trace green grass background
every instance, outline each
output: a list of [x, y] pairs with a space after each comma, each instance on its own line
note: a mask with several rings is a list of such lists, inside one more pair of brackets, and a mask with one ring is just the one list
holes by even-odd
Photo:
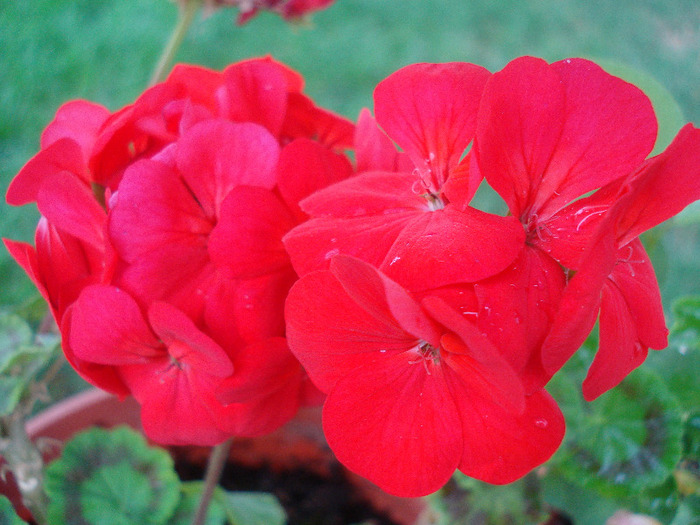
[[[700, 3], [696, 0], [528, 0], [504, 2], [489, 0], [338, 0], [330, 9], [315, 14], [311, 27], [294, 27], [266, 12], [242, 28], [234, 25], [235, 11], [227, 8], [196, 19], [176, 59], [218, 68], [247, 57], [269, 54], [299, 70], [307, 80], [307, 92], [323, 105], [354, 119], [362, 107], [372, 107], [372, 90], [379, 81], [403, 65], [421, 61], [470, 61], [497, 71], [515, 56], [531, 54], [551, 61], [575, 55], [617, 61], [646, 72], [662, 83], [678, 101], [686, 119], [700, 124]], [[40, 133], [61, 103], [76, 97], [99, 102], [113, 110], [132, 101], [141, 92], [176, 19], [176, 5], [168, 0], [0, 0], [0, 186], [4, 192], [11, 178], [37, 150]], [[654, 260], [667, 304], [681, 293], [700, 292], [700, 248], [697, 223], [668, 227], [652, 236]], [[30, 241], [38, 215], [32, 207], [12, 208], [1, 202], [0, 207], [0, 236]], [[0, 252], [0, 304], [15, 304], [34, 290], [2, 248]]]

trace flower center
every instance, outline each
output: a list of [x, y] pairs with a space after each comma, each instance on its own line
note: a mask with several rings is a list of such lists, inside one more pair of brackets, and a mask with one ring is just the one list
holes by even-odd
[[427, 374], [431, 375], [428, 364], [439, 365], [440, 359], [440, 351], [439, 347], [435, 347], [424, 341], [420, 341], [415, 350], [417, 354], [416, 358], [410, 361], [409, 364], [415, 364], [422, 363]]

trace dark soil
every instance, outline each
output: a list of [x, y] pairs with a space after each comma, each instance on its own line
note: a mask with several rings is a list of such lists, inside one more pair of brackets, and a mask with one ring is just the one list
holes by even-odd
[[[256, 491], [272, 493], [277, 497], [287, 513], [288, 525], [347, 525], [363, 523], [369, 525], [398, 525], [395, 521], [376, 511], [349, 481], [343, 469], [339, 466], [331, 468], [330, 476], [322, 476], [317, 473], [301, 468], [286, 470], [274, 470], [266, 465], [254, 468], [229, 462], [224, 470], [220, 484], [227, 490]], [[195, 464], [182, 454], [174, 450], [175, 468], [183, 481], [203, 479], [204, 464]]]

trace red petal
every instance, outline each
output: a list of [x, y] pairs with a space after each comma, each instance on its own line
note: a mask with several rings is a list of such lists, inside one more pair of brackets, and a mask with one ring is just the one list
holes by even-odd
[[233, 367], [229, 358], [220, 346], [207, 335], [200, 331], [191, 320], [182, 312], [170, 304], [162, 302], [155, 302], [148, 307], [148, 318], [152, 328], [162, 342], [167, 346], [167, 350], [171, 358], [175, 360], [180, 368], [188, 367], [194, 374], [205, 372], [209, 376], [225, 377], [233, 373]]
[[600, 339], [599, 348], [583, 383], [583, 392], [586, 400], [591, 401], [618, 384], [634, 369], [643, 363], [649, 350], [637, 341], [636, 326], [622, 292], [616, 285], [608, 281], [603, 289], [600, 313]]
[[425, 314], [418, 304], [405, 290], [382, 274], [370, 265], [356, 258], [340, 255], [331, 259], [330, 270], [342, 285], [344, 290], [353, 301], [361, 306], [375, 318], [390, 324], [398, 323], [403, 330], [412, 335], [435, 346], [439, 344], [440, 333], [437, 327]]
[[[610, 209], [620, 199], [623, 180], [608, 185], [589, 196], [576, 200], [561, 210], [553, 217], [541, 223], [541, 229], [529, 239], [532, 244], [547, 253], [567, 268], [574, 270], [578, 268], [586, 249], [607, 216]], [[618, 216], [620, 211], [613, 211]]]
[[384, 359], [398, 352], [403, 352], [416, 346], [418, 341], [415, 336], [405, 332], [387, 312], [377, 317], [352, 299], [335, 276], [329, 271], [313, 272], [302, 278], [293, 286], [288, 295], [285, 311], [288, 345], [305, 368], [316, 385], [324, 392], [329, 392], [335, 383], [355, 368], [375, 359]]
[[496, 347], [471, 323], [437, 297], [427, 297], [423, 299], [422, 304], [432, 317], [452, 332], [443, 335], [440, 340], [441, 351], [440, 356], [444, 363], [473, 394], [491, 398], [494, 403], [500, 404], [516, 412], [524, 408], [522, 383], [510, 365], [500, 354]]
[[234, 373], [220, 384], [217, 390], [217, 397], [223, 404], [238, 403], [243, 403], [266, 397], [272, 394], [279, 395], [280, 391], [290, 389], [299, 391], [305, 374], [298, 361], [291, 352], [284, 338], [278, 337], [256, 342], [237, 353], [234, 365]]
[[70, 342], [71, 347], [78, 358], [95, 363], [110, 365], [143, 364], [156, 357], [164, 355], [165, 350], [151, 331], [145, 320], [141, 311], [135, 300], [125, 292], [115, 287], [98, 285], [85, 288], [73, 307]]
[[301, 276], [315, 270], [327, 268], [332, 257], [341, 254], [351, 255], [361, 259], [375, 266], [379, 266], [400, 233], [415, 216], [422, 212], [409, 211], [391, 214], [343, 219], [339, 218], [321, 218], [308, 221], [291, 230], [282, 240], [290, 256], [295, 271]]
[[419, 168], [427, 167], [431, 169], [438, 189], [444, 184], [449, 171], [458, 161], [474, 135], [477, 111], [483, 90], [490, 73], [482, 67], [465, 63], [449, 63], [445, 64], [416, 64], [405, 67], [378, 84], [374, 94], [376, 119], [391, 138], [397, 142]]
[[40, 212], [52, 223], [58, 228], [71, 235], [100, 250], [104, 250], [104, 229], [107, 217], [105, 210], [98, 204], [89, 188], [76, 178], [64, 172], [51, 174], [45, 178], [44, 182], [37, 195], [37, 202]]
[[474, 156], [470, 153], [453, 169], [448, 179], [443, 188], [444, 194], [448, 201], [460, 210], [465, 210], [471, 201], [483, 179], [483, 176], [475, 161], [473, 161]]
[[353, 177], [316, 192], [301, 202], [301, 208], [311, 216], [320, 217], [327, 216], [343, 218], [378, 215], [387, 215], [412, 210], [429, 210], [428, 201], [415, 190], [417, 178], [410, 173], [368, 172]]
[[289, 270], [248, 280], [236, 280], [218, 279], [207, 288], [206, 304], [204, 312], [207, 330], [231, 355], [246, 344], [263, 339], [284, 334], [284, 301], [291, 286], [298, 278], [290, 268]]
[[24, 271], [37, 288], [42, 297], [47, 301], [52, 308], [55, 306], [43, 281], [43, 277], [38, 268], [37, 255], [34, 247], [27, 243], [15, 241], [3, 238], [3, 242], [10, 255], [15, 261]]
[[226, 88], [227, 100], [227, 115], [233, 122], [254, 122], [266, 127], [275, 137], [280, 133], [284, 119], [287, 105], [287, 82], [281, 69], [272, 60], [262, 60], [250, 60], [231, 65], [224, 72], [224, 84]]
[[347, 178], [352, 174], [352, 167], [345, 156], [335, 153], [317, 143], [307, 139], [298, 139], [283, 147], [278, 166], [278, 189], [283, 199], [287, 205], [301, 221], [306, 219], [306, 215], [299, 209], [299, 202], [316, 191]]
[[477, 326], [501, 352], [522, 379], [528, 392], [540, 390], [552, 376], [544, 370], [541, 361], [541, 346], [558, 311], [559, 302], [565, 286], [565, 276], [560, 266], [540, 250], [526, 247], [510, 268], [489, 279], [476, 283], [474, 287], [479, 303]]
[[618, 262], [610, 276], [611, 280], [617, 285], [625, 298], [636, 326], [637, 336], [643, 345], [656, 349], [664, 349], [668, 344], [667, 331], [659, 287], [651, 261], [639, 239], [635, 239], [628, 245], [618, 250]]
[[108, 110], [102, 106], [94, 103], [82, 100], [75, 100], [66, 103], [59, 108], [54, 119], [43, 132], [41, 138], [41, 145], [42, 151], [60, 139], [67, 138], [75, 142], [83, 153], [83, 160], [88, 158], [98, 132], [110, 114]]
[[623, 215], [618, 226], [618, 234], [621, 244], [625, 244], [642, 233], [679, 213], [684, 207], [700, 198], [700, 130], [688, 124], [680, 131], [675, 139], [663, 153], [651, 159], [630, 182], [630, 189], [633, 196], [627, 210]]
[[287, 112], [281, 135], [282, 143], [299, 138], [309, 138], [317, 141], [328, 148], [337, 149], [351, 148], [355, 127], [351, 121], [334, 113], [318, 107], [306, 96], [300, 93], [289, 93], [287, 100]]
[[550, 333], [543, 344], [542, 353], [542, 362], [546, 370], [553, 375], [583, 343], [593, 327], [598, 314], [603, 286], [614, 267], [617, 259], [617, 251], [613, 228], [615, 217], [609, 216], [609, 220], [604, 221], [585, 253], [580, 269], [567, 285], [559, 305], [559, 310]]
[[122, 368], [122, 372], [136, 399], [142, 404], [141, 417], [144, 431], [149, 438], [158, 443], [173, 445], [191, 445], [210, 446], [218, 444], [229, 438], [230, 434], [221, 430], [217, 424], [220, 419], [219, 411], [224, 408], [217, 405], [212, 392], [211, 376], [187, 373], [171, 363], [169, 356], [148, 365], [134, 365]]
[[338, 382], [327, 398], [323, 413], [323, 428], [329, 444], [338, 459], [349, 469], [365, 477], [391, 494], [407, 497], [423, 496], [439, 489], [447, 482], [459, 463], [463, 447], [460, 420], [440, 367], [426, 362], [426, 368], [420, 363], [410, 364], [413, 354], [399, 353], [384, 360], [363, 365]]
[[410, 172], [414, 169], [414, 164], [405, 154], [398, 152], [392, 141], [379, 129], [369, 110], [363, 109], [359, 116], [354, 139], [356, 164], [358, 173], [369, 171]]
[[556, 148], [566, 121], [565, 91], [558, 74], [542, 60], [529, 57], [523, 57], [512, 61], [500, 72], [494, 74], [487, 83], [479, 111], [474, 150], [479, 169], [489, 183], [502, 197], [515, 217], [520, 218], [531, 210], [540, 181]]
[[226, 406], [219, 413], [217, 425], [230, 435], [249, 437], [255, 437], [267, 434], [275, 430], [292, 419], [298, 410], [301, 402], [302, 389], [299, 381], [292, 379], [280, 384], [278, 389], [263, 397], [258, 397], [250, 401], [239, 403], [233, 403]]
[[505, 269], [515, 258], [523, 247], [525, 236], [522, 226], [515, 218], [488, 214], [472, 208], [461, 211], [449, 206], [443, 209], [419, 214], [402, 230], [384, 259], [379, 269], [412, 292], [460, 282], [472, 282], [489, 277]]
[[39, 191], [49, 176], [57, 174], [62, 177], [74, 177], [87, 182], [86, 166], [81, 149], [75, 141], [67, 138], [63, 138], [56, 141], [38, 153], [26, 163], [17, 175], [12, 180], [7, 190], [6, 199], [9, 204], [17, 206], [36, 201]]
[[212, 120], [200, 123], [189, 130], [177, 143], [176, 157], [178, 170], [208, 217], [218, 216], [220, 204], [233, 188], [240, 185], [248, 185], [272, 189], [277, 181], [275, 168], [279, 155], [279, 147], [274, 137], [262, 127], [252, 123], [234, 124], [224, 121]]
[[603, 290], [600, 317], [600, 342], [599, 349], [583, 384], [584, 397], [590, 401], [615, 386], [644, 361], [649, 347], [660, 349], [667, 347], [667, 331], [659, 289], [650, 261], [639, 240], [635, 240], [629, 245], [620, 249], [618, 255], [619, 259]]
[[267, 189], [248, 186], [242, 186], [231, 191], [221, 204], [220, 219], [209, 236], [208, 249], [212, 262], [225, 271], [229, 277], [239, 279], [249, 279], [276, 272], [290, 266], [290, 261], [281, 239], [293, 226], [296, 222], [289, 209], [274, 193]]
[[546, 391], [541, 390], [525, 398], [525, 411], [521, 413], [510, 412], [489, 400], [468, 394], [451, 375], [447, 377], [460, 413], [464, 439], [464, 450], [459, 468], [466, 475], [492, 484], [507, 484], [520, 478], [550, 458], [560, 445], [565, 433], [565, 421], [556, 403]]
[[564, 87], [566, 99], [564, 128], [538, 188], [533, 208], [542, 217], [548, 217], [574, 199], [629, 173], [642, 163], [654, 146], [657, 132], [656, 118], [650, 101], [640, 89], [616, 77], [611, 76], [594, 63], [581, 59], [569, 59], [552, 64], [551, 68], [559, 75]]
[[84, 379], [91, 384], [101, 389], [111, 393], [123, 399], [130, 394], [130, 390], [124, 383], [118, 368], [114, 366], [97, 364], [86, 361], [77, 357], [69, 343], [71, 339], [72, 311], [72, 304], [60, 320], [59, 326], [62, 338], [61, 345], [65, 356], [67, 360], [76, 372]]
[[125, 174], [120, 187], [116, 204], [110, 212], [109, 231], [116, 250], [128, 266], [120, 276], [120, 285], [127, 287], [135, 295], [150, 300], [167, 298], [179, 307], [184, 307], [183, 301], [192, 303], [192, 297], [197, 297], [196, 288], [208, 279], [213, 270], [206, 247], [207, 236], [211, 229], [211, 221], [204, 213], [196, 199], [174, 169], [155, 161], [143, 160], [132, 165]]

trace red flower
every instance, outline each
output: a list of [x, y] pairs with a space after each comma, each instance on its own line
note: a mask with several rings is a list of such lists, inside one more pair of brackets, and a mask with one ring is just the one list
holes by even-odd
[[[585, 397], [592, 399], [617, 383], [644, 360], [647, 347], [664, 348], [666, 330], [654, 273], [641, 244], [630, 237], [617, 241], [602, 232], [595, 241], [591, 234], [602, 219], [613, 225], [615, 218], [603, 219], [619, 198], [620, 183], [637, 170], [653, 147], [656, 135], [656, 121], [650, 101], [639, 89], [607, 73], [591, 62], [579, 59], [569, 59], [549, 65], [539, 59], [524, 57], [512, 62], [488, 81], [480, 107], [471, 170], [482, 175], [507, 203], [512, 215], [519, 218], [527, 233], [527, 259], [541, 266], [534, 274], [541, 286], [541, 276], [551, 272], [562, 273], [548, 260], [551, 255], [570, 275], [579, 271], [564, 292], [562, 304], [558, 305], [563, 286], [559, 290], [549, 282], [550, 300], [542, 303], [551, 324], [557, 318], [550, 334], [540, 331], [539, 345], [546, 339], [540, 360], [534, 369], [545, 380], [558, 370], [583, 342], [593, 326], [602, 300], [600, 325], [601, 351], [584, 386]], [[510, 332], [508, 319], [498, 324], [502, 331]], [[583, 194], [607, 186], [589, 198], [579, 199]], [[501, 302], [501, 317], [508, 313], [508, 304]], [[585, 261], [581, 254], [590, 243]]]
[[[299, 198], [352, 174], [348, 159], [336, 151], [352, 140], [353, 124], [320, 108], [301, 92], [304, 80], [292, 70], [267, 58], [234, 64], [221, 73], [191, 66], [177, 66], [167, 81], [146, 91], [135, 103], [111, 115], [104, 108], [80, 101], [65, 105], [45, 133], [40, 154], [28, 162], [10, 186], [7, 200], [14, 205], [36, 201], [43, 216], [37, 230], [36, 247], [6, 240], [8, 248], [46, 298], [62, 333], [64, 353], [77, 371], [91, 383], [122, 396], [132, 394], [141, 402], [144, 427], [154, 440], [211, 444], [231, 435], [255, 435], [270, 432], [293, 416], [300, 405], [319, 401], [319, 394], [285, 344], [283, 310], [285, 296], [296, 277], [280, 238], [307, 216], [298, 207]], [[135, 340], [128, 344], [110, 339], [133, 331]], [[192, 410], [202, 414], [188, 430], [185, 421]], [[109, 309], [129, 315], [120, 321]]]
[[[570, 205], [551, 222], [551, 235], [547, 246], [555, 256], [567, 261], [577, 272], [567, 287], [556, 322], [543, 347], [543, 361], [550, 370], [558, 369], [583, 342], [600, 311], [600, 342], [599, 349], [583, 384], [583, 394], [590, 401], [618, 384], [630, 372], [645, 360], [649, 348], [662, 349], [667, 346], [667, 334], [659, 289], [651, 263], [638, 237], [643, 232], [672, 217], [692, 202], [700, 198], [700, 130], [687, 124], [663, 153], [650, 159], [628, 177]], [[563, 232], [578, 233], [577, 243]]]
[[261, 10], [265, 10], [277, 13], [286, 20], [294, 20], [303, 17], [309, 13], [329, 7], [335, 0], [206, 0], [208, 4], [215, 6], [236, 6], [241, 10], [236, 24], [242, 25], [249, 21]]
[[[368, 171], [320, 191], [301, 202], [301, 208], [313, 218], [285, 236], [285, 245], [299, 274], [326, 267], [330, 258], [337, 253], [353, 255], [374, 265], [409, 289], [427, 289], [456, 282], [470, 282], [494, 275], [508, 266], [520, 251], [524, 237], [522, 229], [515, 219], [488, 214], [466, 206], [479, 181], [461, 181], [450, 186], [447, 178], [463, 173], [469, 159], [459, 162], [474, 133], [478, 104], [489, 73], [482, 68], [468, 64], [447, 64], [420, 64], [404, 68], [380, 83], [375, 91], [375, 108], [378, 122], [403, 149], [404, 154], [398, 154], [389, 139], [382, 134], [364, 113], [356, 137], [358, 166]], [[450, 202], [455, 194], [463, 204], [456, 206]]]
[[323, 410], [323, 425], [329, 444], [341, 462], [389, 492], [401, 496], [421, 496], [439, 489], [458, 468], [467, 475], [493, 483], [510, 483], [550, 457], [564, 436], [564, 421], [555, 403], [543, 389], [526, 397], [520, 379], [487, 338], [439, 298], [427, 296], [419, 304], [406, 290], [364, 262], [338, 255], [332, 259], [329, 270], [309, 273], [294, 285], [286, 302], [287, 333], [291, 348], [318, 387], [328, 394]]

